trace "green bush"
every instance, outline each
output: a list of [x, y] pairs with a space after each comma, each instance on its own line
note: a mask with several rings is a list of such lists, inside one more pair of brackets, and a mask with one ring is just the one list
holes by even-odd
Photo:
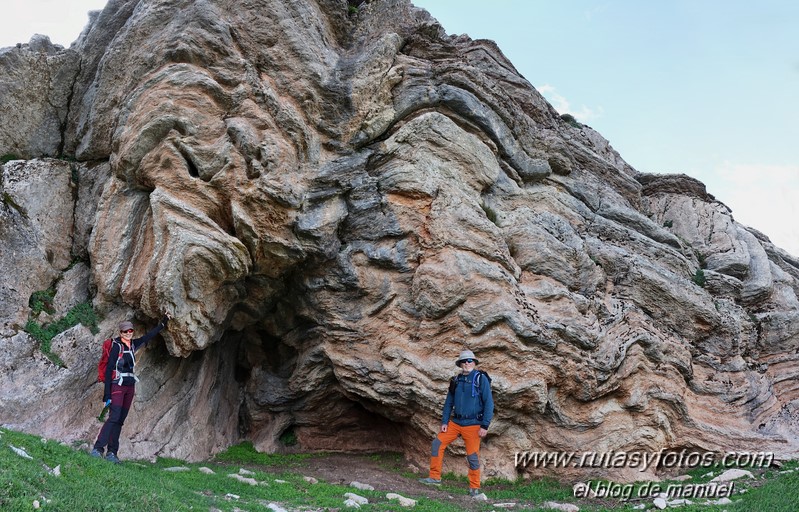
[[40, 343], [40, 349], [52, 362], [63, 367], [63, 363], [58, 356], [51, 351], [51, 340], [58, 334], [78, 324], [82, 324], [95, 334], [99, 331], [97, 317], [90, 302], [85, 302], [77, 305], [71, 309], [64, 317], [57, 321], [47, 324], [41, 325], [30, 318], [23, 329]]
[[560, 118], [566, 122], [571, 126], [578, 129], [582, 127], [582, 126], [576, 119], [573, 115], [566, 113], [565, 113], [560, 116]]

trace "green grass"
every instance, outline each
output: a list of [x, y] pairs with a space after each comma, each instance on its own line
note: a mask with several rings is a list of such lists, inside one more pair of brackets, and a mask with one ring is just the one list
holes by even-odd
[[[234, 446], [205, 463], [188, 463], [179, 460], [162, 458], [153, 463], [142, 461], [127, 461], [117, 466], [55, 441], [44, 441], [38, 437], [0, 428], [0, 510], [12, 512], [33, 510], [33, 500], [39, 500], [43, 510], [64, 511], [173, 511], [217, 509], [228, 512], [235, 510], [268, 511], [268, 503], [276, 503], [290, 510], [343, 510], [344, 493], [352, 492], [368, 498], [371, 502], [360, 509], [367, 511], [407, 511], [385, 497], [386, 491], [363, 491], [324, 482], [314, 484], [304, 481], [302, 469], [310, 454], [273, 455], [257, 453], [249, 442]], [[577, 503], [582, 511], [623, 511], [641, 503], [651, 504], [651, 500], [632, 502], [613, 500], [587, 502], [573, 499], [571, 487], [549, 479], [518, 482], [492, 479], [484, 482], [483, 489], [491, 498], [486, 502], [474, 502], [471, 510], [481, 511], [496, 510], [493, 503], [516, 502], [515, 511], [532, 511], [545, 501]], [[794, 512], [799, 509], [799, 470], [786, 475], [772, 469], [763, 475], [767, 478], [736, 483], [736, 489], [749, 487], [747, 494], [735, 494], [731, 505], [722, 506], [696, 505], [679, 508], [681, 512], [753, 511]], [[419, 502], [413, 512], [460, 512], [465, 509], [444, 495], [463, 496], [466, 478], [449, 474], [443, 477], [441, 501], [399, 492]], [[255, 474], [247, 476], [267, 485], [252, 486], [227, 477], [245, 467]], [[690, 483], [707, 482], [706, 470], [696, 470]], [[25, 450], [33, 459], [22, 458], [11, 450], [11, 445]], [[173, 473], [164, 469], [177, 466], [189, 467], [189, 471]], [[60, 466], [61, 476], [55, 477], [47, 470]], [[205, 465], [215, 473], [207, 476], [198, 470]], [[793, 461], [782, 469], [796, 469], [799, 465]], [[368, 460], [383, 462], [383, 456], [376, 455]], [[394, 479], [407, 478], [396, 473]]]
[[301, 466], [304, 461], [314, 456], [318, 457], [318, 454], [311, 455], [302, 453], [294, 454], [274, 454], [260, 453], [256, 451], [251, 442], [245, 440], [245, 442], [232, 446], [223, 452], [216, 455], [213, 459], [213, 463], [242, 464], [268, 467], [272, 466], [291, 467], [296, 467]]
[[[87, 327], [95, 335], [98, 331], [98, 320], [96, 315], [90, 302], [85, 302], [79, 304], [74, 307], [62, 318], [49, 324], [41, 325], [33, 319], [29, 319], [25, 325], [24, 330], [40, 343], [40, 350], [52, 361], [58, 365], [63, 366], [63, 362], [51, 351], [51, 340], [58, 334], [80, 323]], [[41, 305], [44, 311], [48, 311], [46, 301], [40, 297], [36, 303]], [[33, 307], [35, 293], [31, 298], [31, 307]]]
[[[287, 508], [342, 509], [345, 493], [354, 492], [369, 499], [371, 503], [361, 508], [373, 511], [394, 511], [405, 510], [395, 502], [390, 502], [382, 491], [363, 491], [344, 486], [321, 482], [314, 484], [305, 481], [301, 473], [284, 471], [285, 462], [301, 462], [306, 456], [273, 456], [255, 453], [250, 444], [235, 446], [206, 463], [194, 464], [172, 459], [159, 459], [155, 462], [127, 461], [117, 466], [53, 441], [44, 442], [36, 437], [0, 428], [0, 510], [11, 512], [32, 510], [33, 500], [39, 500], [43, 510], [76, 511], [159, 511], [208, 510], [214, 508], [224, 511], [239, 509], [252, 511], [267, 510], [271, 501]], [[408, 496], [420, 500], [413, 511], [428, 512], [457, 512], [460, 508], [426, 499]], [[253, 486], [226, 476], [245, 466], [255, 474], [247, 476], [265, 484]], [[12, 451], [9, 445], [24, 449], [33, 459], [24, 459]], [[171, 473], [163, 469], [183, 465], [190, 471]], [[60, 465], [61, 477], [52, 476], [47, 470]], [[216, 473], [207, 476], [198, 470], [204, 465]]]

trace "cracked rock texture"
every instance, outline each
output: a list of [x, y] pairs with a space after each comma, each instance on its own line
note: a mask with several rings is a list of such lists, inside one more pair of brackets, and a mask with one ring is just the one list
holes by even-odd
[[[638, 174], [595, 130], [567, 124], [491, 42], [450, 35], [426, 12], [403, 0], [366, 1], [352, 14], [346, 2], [331, 0], [111, 0], [68, 50], [54, 46], [44, 37], [0, 51], [1, 108], [0, 153], [19, 157], [2, 166], [0, 309], [0, 424], [67, 440], [94, 438], [102, 390], [94, 381], [101, 343], [122, 319], [134, 318], [140, 335], [166, 310], [175, 316], [161, 337], [142, 353], [136, 403], [124, 429], [123, 457], [171, 456], [199, 461], [243, 439], [266, 451], [280, 451], [289, 432], [305, 450], [399, 450], [424, 468], [457, 353], [473, 349], [493, 379], [497, 414], [481, 454], [485, 477], [553, 473], [563, 478], [645, 478], [670, 468], [516, 468], [513, 455], [522, 451], [773, 451], [781, 458], [796, 457], [799, 450], [799, 259], [774, 246], [765, 235], [735, 222], [731, 211], [689, 176]], [[54, 338], [51, 349], [65, 364], [55, 366], [24, 331], [33, 291], [54, 289], [54, 310], [31, 320], [52, 321], [89, 296], [102, 321], [97, 335], [78, 325]], [[446, 470], [465, 472], [463, 461], [450, 456]]]

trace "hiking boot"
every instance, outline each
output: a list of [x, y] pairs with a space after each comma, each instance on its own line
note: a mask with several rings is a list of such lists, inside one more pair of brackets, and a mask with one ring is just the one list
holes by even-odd
[[115, 464], [120, 464], [121, 462], [114, 453], [110, 452], [105, 456], [105, 460], [106, 460]]
[[101, 458], [103, 457], [103, 453], [97, 449], [95, 448], [90, 452], [90, 456], [96, 458]]
[[471, 488], [470, 487], [469, 492], [470, 497], [475, 498], [479, 497], [481, 493], [479, 488]]
[[420, 482], [427, 485], [441, 485], [441, 480], [439, 479], [434, 479], [430, 477], [426, 477], [428, 478], [419, 479], [419, 483]]

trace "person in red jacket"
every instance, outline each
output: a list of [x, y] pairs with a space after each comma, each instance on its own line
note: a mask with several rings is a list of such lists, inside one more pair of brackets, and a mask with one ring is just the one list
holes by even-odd
[[114, 339], [109, 354], [104, 381], [105, 385], [103, 399], [104, 406], [110, 406], [110, 415], [103, 425], [91, 453], [93, 457], [102, 457], [106, 448], [105, 459], [116, 464], [120, 463], [118, 456], [119, 443], [122, 427], [130, 409], [135, 393], [135, 384], [138, 380], [134, 373], [135, 365], [135, 350], [146, 344], [164, 328], [171, 315], [166, 314], [161, 320], [157, 326], [139, 338], [133, 338], [134, 329], [132, 322], [124, 321], [119, 324], [120, 337]]

